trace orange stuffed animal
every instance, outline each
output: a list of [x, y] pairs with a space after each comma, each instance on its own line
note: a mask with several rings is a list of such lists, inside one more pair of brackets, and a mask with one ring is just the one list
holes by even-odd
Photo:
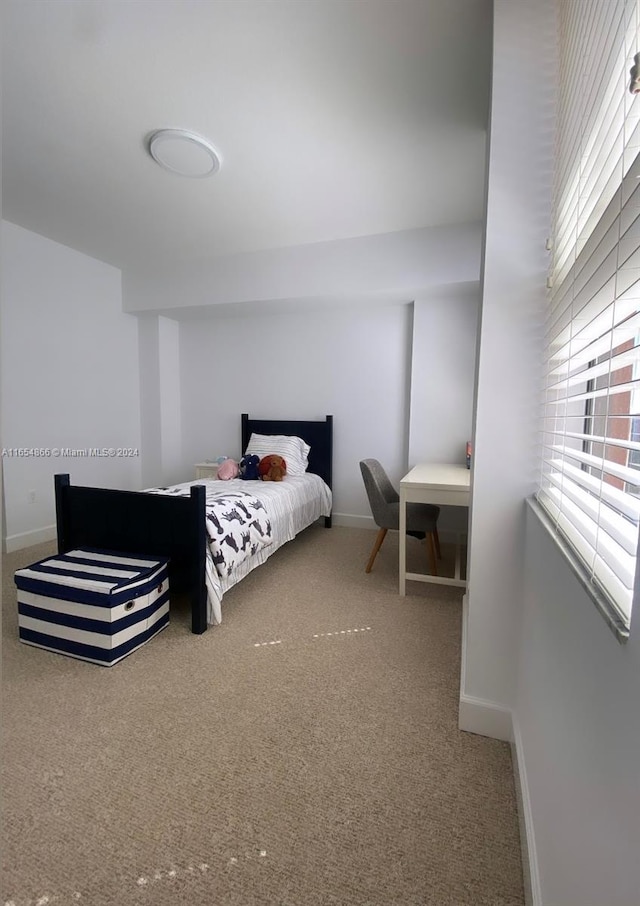
[[275, 454], [269, 454], [261, 459], [259, 466], [260, 477], [265, 481], [282, 481], [286, 473], [286, 462], [282, 456]]

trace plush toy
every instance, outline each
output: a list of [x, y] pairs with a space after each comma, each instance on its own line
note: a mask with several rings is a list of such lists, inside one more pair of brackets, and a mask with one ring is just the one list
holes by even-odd
[[270, 454], [260, 459], [259, 470], [260, 475], [263, 481], [282, 481], [286, 473], [286, 463], [284, 458], [276, 454]]
[[231, 458], [225, 458], [219, 466], [217, 473], [217, 478], [220, 480], [229, 480], [237, 478], [239, 473], [239, 467], [237, 462]]
[[240, 472], [239, 477], [245, 480], [260, 480], [259, 468], [260, 458], [254, 454], [252, 455], [246, 455], [241, 459], [239, 469]]

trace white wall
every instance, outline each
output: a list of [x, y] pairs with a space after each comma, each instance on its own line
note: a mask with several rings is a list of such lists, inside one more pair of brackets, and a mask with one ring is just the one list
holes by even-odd
[[240, 412], [264, 418], [322, 418], [327, 414], [334, 415], [334, 514], [357, 518], [352, 522], [369, 522], [370, 514], [358, 465], [361, 458], [376, 456], [386, 465], [394, 479], [402, 475], [406, 465], [406, 424], [408, 411], [411, 305], [372, 304], [368, 306], [313, 308], [286, 314], [268, 313], [250, 316], [224, 317], [181, 323], [182, 423], [185, 464], [191, 472], [195, 461], [225, 455], [240, 459]]
[[139, 344], [142, 455], [141, 460], [141, 479], [143, 488], [179, 482], [191, 476], [191, 470], [185, 471], [182, 459], [182, 445], [179, 336], [179, 322], [160, 316], [142, 314], [139, 318]]
[[152, 315], [139, 317], [138, 330], [138, 344], [140, 387], [141, 431], [141, 485], [145, 488], [164, 484], [162, 461], [162, 411], [160, 389], [160, 338], [159, 317]]
[[[243, 410], [260, 417], [315, 418], [331, 413], [335, 420], [334, 509], [336, 520], [373, 525], [358, 466], [361, 457], [378, 457], [396, 483], [407, 470], [410, 424], [414, 414], [422, 422], [423, 387], [437, 384], [456, 405], [455, 416], [434, 411], [442, 450], [453, 450], [469, 437], [474, 377], [473, 365], [481, 236], [479, 224], [464, 224], [253, 253], [129, 272], [123, 276], [124, 309], [139, 313], [141, 325], [141, 374], [145, 485], [172, 482], [176, 473], [162, 464], [161, 424], [169, 395], [181, 384], [180, 425], [183, 449], [174, 451], [174, 460], [181, 458], [184, 478], [192, 476], [194, 461], [225, 455], [239, 457], [239, 415]], [[178, 318], [180, 323], [180, 377], [159, 385], [159, 319]], [[416, 368], [412, 387], [412, 343], [450, 352]], [[420, 312], [414, 334], [413, 299], [419, 299]]]
[[545, 285], [549, 258], [544, 246], [549, 233], [553, 138], [553, 60], [549, 59], [555, 33], [551, 0], [522, 0], [516, 4], [500, 0], [495, 4], [494, 51], [487, 204], [477, 371], [467, 600], [460, 714], [461, 728], [509, 739], [511, 731], [510, 709], [514, 703], [517, 662], [516, 652], [521, 608], [524, 535], [524, 501], [534, 486], [541, 351], [541, 327], [546, 299]]
[[[8, 405], [3, 422], [5, 444], [47, 447], [130, 446], [141, 448], [142, 456], [129, 461], [97, 459], [15, 461], [5, 467], [9, 546], [25, 545], [51, 535], [54, 523], [52, 473], [69, 470], [73, 482], [136, 488], [190, 479], [194, 461], [223, 454], [238, 455], [240, 411], [267, 417], [335, 417], [334, 495], [336, 516], [351, 524], [372, 524], [358, 466], [361, 457], [379, 457], [396, 483], [407, 468], [411, 399], [413, 305], [405, 291], [416, 281], [428, 284], [439, 277], [449, 283], [478, 279], [480, 229], [477, 224], [346, 241], [192, 264], [188, 270], [168, 271], [160, 292], [156, 273], [136, 274], [123, 301], [120, 271], [13, 225], [5, 224], [3, 295], [4, 377], [16, 375], [25, 347], [31, 343], [39, 371], [3, 393]], [[441, 289], [429, 316], [420, 315], [418, 329], [449, 343], [452, 330], [442, 303], [445, 295], [454, 307], [457, 293]], [[418, 379], [443, 380], [471, 402], [472, 375], [458, 371], [452, 358], [449, 375], [442, 360]], [[263, 281], [270, 292], [282, 291], [283, 300], [256, 299]], [[344, 291], [319, 299], [313, 291], [341, 286]], [[191, 305], [206, 287], [209, 305]], [[46, 373], [48, 394], [40, 396], [40, 374]], [[152, 297], [158, 315], [144, 309]], [[36, 490], [35, 504], [26, 503], [31, 489]], [[182, 281], [178, 301], [171, 288]], [[298, 286], [306, 291], [298, 299], [292, 294]], [[222, 302], [222, 287], [233, 301]], [[178, 324], [166, 314], [187, 318]], [[441, 439], [452, 429], [442, 425]], [[121, 306], [140, 315], [122, 314]]]
[[161, 401], [161, 445], [163, 460], [163, 480], [169, 483], [176, 483], [183, 480], [182, 451], [181, 402], [179, 339], [179, 323], [171, 319], [159, 317], [159, 340], [160, 362], [159, 388]]
[[[419, 462], [452, 462], [464, 464], [466, 460], [466, 443], [472, 436], [477, 328], [480, 293], [479, 282], [444, 285], [421, 294], [414, 303], [414, 310], [409, 437], [409, 469]], [[451, 532], [467, 532], [468, 510], [457, 507], [443, 507], [439, 520], [439, 532], [444, 538]]]
[[525, 540], [524, 612], [519, 652], [518, 693], [514, 715], [519, 747], [519, 759], [529, 792], [532, 836], [537, 856], [539, 903], [547, 906], [633, 906], [640, 902], [640, 773], [640, 613], [630, 640], [624, 645], [619, 644], [569, 569], [535, 514], [528, 511]]
[[123, 274], [124, 310], [131, 312], [153, 311], [178, 316], [186, 309], [270, 300], [312, 300], [359, 299], [364, 301], [376, 298], [413, 300], [426, 287], [456, 282], [474, 281], [478, 279], [480, 264], [481, 223], [414, 230], [228, 256], [128, 270]]
[[473, 392], [475, 373], [478, 310], [480, 298], [480, 284], [476, 281], [440, 287], [417, 297], [414, 306], [414, 330], [412, 356], [411, 401], [411, 421], [409, 433], [409, 463], [411, 467], [418, 462], [442, 462], [465, 463], [466, 444], [471, 438], [473, 423]]
[[[5, 221], [2, 228], [1, 318], [1, 386], [2, 440], [4, 448], [140, 448], [140, 413], [137, 334], [137, 318], [122, 312], [121, 275], [117, 269]], [[140, 456], [88, 458], [16, 457], [4, 456], [3, 461], [7, 545], [10, 550], [53, 536], [55, 522], [53, 476], [57, 472], [70, 472], [72, 482], [134, 489], [140, 482]], [[29, 491], [35, 491], [35, 502], [29, 503]]]
[[552, 147], [555, 70], [555, 10], [551, 0], [496, 0], [493, 88], [487, 229], [482, 309], [471, 528], [471, 568], [460, 724], [488, 733], [511, 722], [521, 789], [533, 906], [636, 906], [640, 901], [640, 708], [640, 631], [632, 625], [631, 640], [620, 646], [592, 604], [535, 515], [523, 501], [532, 487], [535, 457], [535, 419], [529, 423], [524, 415], [535, 410], [538, 383], [535, 365], [544, 307], [546, 264], [542, 249], [550, 208], [549, 162]]

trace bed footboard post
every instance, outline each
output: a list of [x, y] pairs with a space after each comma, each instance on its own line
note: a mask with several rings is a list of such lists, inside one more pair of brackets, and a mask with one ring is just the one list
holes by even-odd
[[[326, 432], [327, 438], [326, 438], [328, 446], [327, 452], [326, 475], [325, 481], [332, 490], [333, 443], [333, 416], [329, 414], [325, 415], [327, 431]], [[331, 514], [325, 518], [325, 528], [332, 528], [332, 516]]]
[[195, 548], [196, 552], [193, 563], [193, 573], [190, 583], [190, 590], [192, 614], [192, 633], [201, 634], [205, 632], [208, 626], [207, 619], [206, 561], [206, 490], [204, 486], [198, 485], [191, 488], [190, 498], [194, 508], [194, 524], [196, 528]]
[[68, 537], [69, 539], [68, 513], [65, 500], [65, 489], [70, 486], [70, 474], [55, 474], [54, 478], [56, 521], [58, 554], [65, 553], [69, 548]]

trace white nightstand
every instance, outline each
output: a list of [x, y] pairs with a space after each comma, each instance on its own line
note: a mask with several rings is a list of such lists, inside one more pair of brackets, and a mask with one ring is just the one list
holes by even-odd
[[202, 462], [195, 464], [195, 479], [216, 479], [219, 466], [218, 463]]

